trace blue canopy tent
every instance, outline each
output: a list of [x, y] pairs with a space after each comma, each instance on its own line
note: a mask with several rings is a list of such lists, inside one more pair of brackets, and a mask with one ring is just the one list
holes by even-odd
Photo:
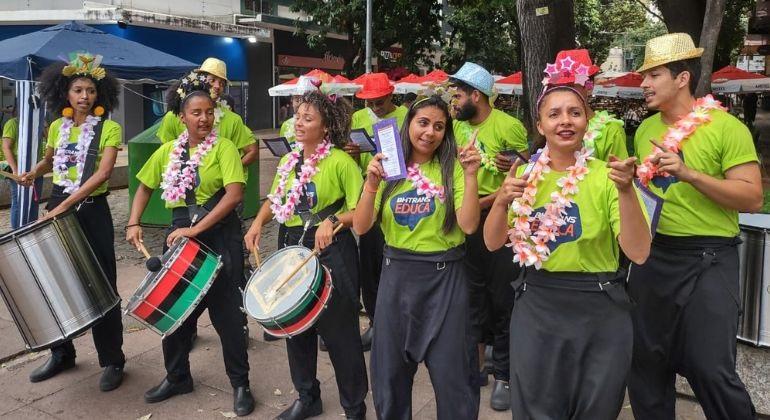
[[[44, 122], [45, 107], [35, 95], [34, 82], [45, 67], [64, 58], [72, 51], [86, 51], [104, 56], [101, 65], [115, 78], [134, 81], [166, 81], [180, 78], [189, 71], [196, 68], [196, 64], [135, 42], [124, 39], [74, 21], [0, 41], [0, 77], [15, 80], [19, 109], [19, 138], [17, 144], [19, 172], [29, 171], [36, 163]], [[37, 218], [36, 194], [33, 188], [18, 188], [20, 223], [25, 224]]]

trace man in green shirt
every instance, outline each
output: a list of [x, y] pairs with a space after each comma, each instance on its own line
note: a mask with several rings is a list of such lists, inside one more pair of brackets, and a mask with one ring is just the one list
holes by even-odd
[[[492, 107], [489, 100], [493, 95], [494, 78], [486, 69], [474, 63], [467, 62], [450, 79], [454, 87], [453, 106], [455, 114], [454, 133], [459, 147], [464, 147], [473, 140], [482, 157], [482, 166], [478, 172], [478, 189], [481, 211], [480, 228], [484, 222], [498, 190], [518, 153], [526, 157], [528, 153], [527, 133], [522, 123], [513, 117]], [[493, 372], [495, 380], [490, 403], [493, 409], [502, 411], [510, 409], [509, 372], [509, 325], [514, 299], [514, 291], [509, 285], [517, 276], [519, 269], [513, 262], [511, 253], [508, 247], [492, 252], [486, 248], [483, 238], [483, 229], [479, 228], [475, 233], [467, 236], [466, 259], [470, 280], [471, 346], [470, 350], [476, 364], [481, 359], [487, 342], [492, 343]], [[482, 373], [481, 383], [486, 383], [486, 373]]]
[[[2, 144], [0, 150], [0, 167], [14, 174], [18, 174], [18, 168], [16, 158], [16, 153], [19, 122], [14, 110], [14, 116], [5, 122], [2, 129]], [[19, 228], [19, 201], [17, 191], [17, 185], [15, 181], [7, 178], [10, 194], [10, 199], [11, 205], [10, 209], [11, 217], [11, 228], [15, 229]]]
[[[408, 111], [407, 107], [394, 105], [392, 96], [394, 89], [385, 73], [372, 73], [364, 76], [362, 89], [356, 93], [356, 97], [366, 100], [367, 107], [353, 113], [351, 123], [351, 129], [363, 128], [369, 135], [373, 137], [373, 125], [384, 119], [396, 118], [400, 130]], [[362, 336], [362, 343], [365, 350], [369, 350], [373, 333], [371, 324], [374, 318], [376, 307], [377, 292], [382, 264], [382, 259], [384, 244], [384, 236], [378, 224], [359, 238], [360, 266], [360, 283], [362, 299], [364, 307], [370, 320], [370, 328], [366, 330]], [[354, 158], [358, 155], [359, 164], [364, 174], [375, 152], [360, 154], [358, 146], [350, 142], [346, 149]]]
[[[283, 122], [280, 128], [279, 132], [279, 136], [285, 137], [289, 144], [293, 144], [296, 140], [294, 132], [295, 115]], [[302, 96], [300, 95], [291, 95], [291, 104], [294, 115], [297, 112]]]
[[628, 285], [629, 296], [637, 303], [632, 312], [634, 327], [633, 361], [628, 381], [630, 401], [635, 417], [645, 419], [675, 419], [675, 375], [680, 374], [688, 380], [707, 418], [751, 419], [756, 416], [750, 397], [736, 372], [736, 340], [739, 310], [738, 211], [754, 212], [761, 209], [763, 198], [758, 160], [749, 131], [739, 120], [723, 110], [710, 95], [696, 100], [693, 95], [699, 76], [701, 48], [696, 48], [689, 35], [675, 32], [647, 41], [644, 63], [639, 70], [644, 78], [641, 85], [648, 108], [660, 111], [642, 122], [635, 135], [635, 152], [641, 166], [637, 171], [641, 181], [664, 200], [649, 259], [642, 266], [632, 265]]

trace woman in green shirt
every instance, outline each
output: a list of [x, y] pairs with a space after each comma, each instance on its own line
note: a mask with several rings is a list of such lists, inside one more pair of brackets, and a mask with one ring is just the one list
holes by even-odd
[[[39, 89], [50, 111], [60, 117], [50, 125], [44, 157], [30, 172], [22, 174], [21, 185], [31, 186], [36, 179], [53, 170], [53, 189], [47, 204], [48, 214], [43, 218], [51, 218], [74, 208], [76, 216], [113, 290], [117, 293], [117, 280], [112, 219], [107, 199], [109, 179], [115, 163], [118, 149], [122, 141], [121, 128], [116, 122], [106, 119], [106, 114], [118, 105], [117, 81], [106, 73], [103, 68], [93, 65], [101, 61], [99, 56], [94, 57], [86, 53], [77, 53], [71, 62], [53, 64], [46, 69], [41, 77]], [[122, 382], [125, 357], [122, 351], [122, 325], [120, 307], [116, 306], [91, 328], [100, 366], [105, 368], [100, 380], [100, 389], [105, 392], [117, 388]], [[75, 365], [75, 348], [70, 340], [52, 347], [51, 357], [44, 365], [34, 370], [29, 377], [32, 382], [43, 381]], [[95, 151], [96, 159], [89, 159], [90, 151]]]
[[[280, 222], [278, 247], [282, 248], [299, 243], [307, 247], [321, 250], [320, 261], [333, 273], [334, 293], [330, 302], [313, 327], [287, 340], [286, 344], [292, 380], [299, 398], [276, 418], [283, 420], [298, 419], [320, 415], [323, 410], [320, 395], [320, 384], [316, 377], [319, 334], [326, 344], [335, 373], [342, 407], [348, 419], [364, 419], [366, 412], [365, 398], [368, 391], [365, 361], [359, 332], [358, 309], [358, 251], [355, 239], [349, 229], [343, 229], [334, 237], [333, 230], [341, 224], [348, 228], [352, 225], [352, 213], [361, 191], [362, 179], [359, 166], [343, 149], [349, 140], [350, 124], [349, 105], [343, 99], [330, 98], [315, 90], [303, 95], [295, 117], [296, 148], [281, 159], [271, 191], [244, 239], [249, 250], [258, 249], [263, 226], [273, 218]], [[297, 188], [293, 188], [298, 181], [301, 185]]]
[[[163, 188], [161, 197], [172, 210], [172, 223], [166, 241], [166, 249], [182, 237], [194, 238], [222, 257], [223, 265], [206, 296], [177, 330], [163, 339], [163, 353], [167, 375], [160, 384], [147, 391], [144, 396], [146, 403], [161, 402], [176, 395], [192, 392], [193, 384], [189, 362], [189, 354], [198, 317], [206, 309], [221, 341], [226, 373], [233, 388], [233, 411], [241, 417], [254, 411], [255, 403], [249, 387], [248, 341], [245, 315], [240, 309], [242, 302], [241, 289], [246, 287], [242, 269], [244, 263], [240, 235], [240, 221], [234, 210], [243, 198], [244, 177], [237, 149], [230, 140], [219, 135], [213, 128], [215, 104], [208, 94], [208, 84], [187, 79], [180, 87], [179, 102], [173, 108], [187, 129], [175, 141], [166, 143], [156, 150], [137, 175], [140, 184], [133, 201], [126, 231], [126, 239], [138, 248], [142, 241], [141, 216], [154, 189]], [[185, 185], [193, 185], [191, 189], [185, 189]]]
[[366, 233], [378, 219], [385, 238], [384, 258], [377, 297], [377, 307], [371, 357], [372, 385], [375, 406], [379, 419], [409, 419], [412, 415], [412, 383], [419, 363], [424, 362], [429, 370], [436, 398], [439, 419], [474, 419], [478, 417], [479, 396], [466, 339], [468, 312], [467, 274], [463, 263], [465, 235], [477, 230], [480, 215], [477, 178], [480, 156], [473, 143], [459, 151], [459, 161], [448, 106], [440, 96], [430, 96], [414, 103], [408, 112], [400, 135], [408, 174], [407, 179], [384, 182], [385, 174], [381, 162], [386, 157], [378, 153], [368, 165], [366, 183], [353, 220], [355, 232]]
[[642, 263], [650, 253], [650, 232], [633, 183], [634, 158], [622, 160], [610, 156], [608, 163], [591, 158], [583, 139], [589, 138], [586, 99], [570, 84], [554, 85], [548, 84], [538, 102], [538, 130], [545, 138], [545, 146], [534, 155], [526, 167], [518, 160], [505, 179], [484, 226], [484, 239], [489, 250], [499, 249], [510, 240], [515, 262], [527, 267], [513, 284], [517, 299], [513, 308], [510, 327], [511, 409], [515, 419], [546, 418], [568, 418], [607, 420], [617, 418], [624, 397], [625, 379], [631, 363], [632, 331], [629, 300], [625, 290], [625, 273], [618, 270], [619, 247], [635, 263]]

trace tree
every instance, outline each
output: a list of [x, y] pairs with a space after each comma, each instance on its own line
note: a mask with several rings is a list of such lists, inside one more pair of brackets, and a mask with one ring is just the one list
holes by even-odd
[[577, 39], [581, 48], [586, 48], [591, 52], [594, 62], [598, 65], [606, 59], [609, 50], [618, 39], [618, 35], [640, 30], [647, 25], [648, 21], [644, 7], [635, 0], [575, 0], [575, 22]]
[[473, 61], [483, 66], [493, 73], [508, 74], [520, 68], [520, 44], [515, 2], [508, 0], [453, 0], [449, 2], [451, 9], [445, 20], [452, 28], [444, 46], [441, 62], [441, 67], [447, 69], [456, 69], [466, 61]]
[[536, 105], [536, 100], [542, 88], [543, 70], [548, 62], [552, 62], [558, 51], [575, 48], [575, 24], [574, 9], [572, 0], [517, 0], [517, 11], [521, 37], [523, 80], [525, 120], [532, 133], [535, 127]]
[[[401, 0], [379, 0], [373, 2], [372, 22], [373, 26], [372, 47], [373, 52], [386, 49], [398, 43], [404, 51], [398, 64], [413, 69], [430, 58], [434, 44], [440, 40], [439, 18], [441, 6], [438, 2]], [[366, 0], [296, 0], [292, 6], [293, 12], [301, 12], [313, 18], [308, 21], [296, 20], [298, 32], [308, 34], [308, 41], [311, 47], [322, 48], [328, 33], [339, 33], [347, 36], [350, 46], [348, 55], [345, 59], [345, 70], [350, 75], [363, 73], [365, 60], [365, 36]], [[313, 26], [317, 27], [317, 33], [308, 33]]]

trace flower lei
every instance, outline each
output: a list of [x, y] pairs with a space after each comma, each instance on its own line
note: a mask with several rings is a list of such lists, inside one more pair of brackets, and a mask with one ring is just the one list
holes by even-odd
[[[495, 163], [494, 158], [489, 156], [485, 151], [484, 147], [478, 139], [478, 136], [475, 141], [475, 146], [480, 156], [481, 162], [481, 167], [495, 174], [500, 173], [500, 172]], [[467, 124], [460, 124], [459, 127], [461, 127], [462, 133], [455, 133], [456, 138], [465, 138], [469, 139], [472, 137], [473, 133], [469, 125]]]
[[624, 126], [624, 122], [613, 115], [606, 111], [596, 111], [594, 117], [589, 120], [587, 130], [583, 139], [584, 147], [590, 151], [591, 155], [594, 155], [596, 141], [603, 136], [601, 132], [606, 125], [611, 122], [618, 122]]
[[414, 163], [407, 167], [407, 178], [411, 181], [413, 186], [416, 190], [418, 195], [423, 195], [429, 198], [437, 197], [442, 204], [446, 199], [444, 187], [435, 184], [427, 177], [423, 174], [419, 167], [419, 164]]
[[193, 156], [186, 162], [186, 166], [182, 170], [182, 155], [188, 142], [189, 134], [186, 129], [174, 142], [174, 146], [169, 155], [169, 161], [164, 172], [160, 186], [163, 191], [161, 198], [166, 201], [172, 203], [186, 199], [186, 191], [195, 187], [196, 168], [200, 165], [207, 154], [211, 151], [217, 140], [217, 135], [214, 129], [210, 133], [198, 147]]
[[[93, 129], [100, 121], [101, 117], [89, 115], [81, 126], [81, 131], [78, 137], [74, 155], [74, 159], [69, 156], [73, 154], [68, 151], [69, 141], [71, 129], [74, 125], [74, 121], [71, 118], [63, 117], [59, 132], [57, 147], [53, 157], [53, 171], [57, 179], [57, 185], [64, 187], [63, 193], [70, 194], [76, 192], [80, 187], [88, 150], [95, 133]], [[76, 164], [76, 179], [73, 180], [68, 177], [69, 173], [68, 163], [74, 161]]]
[[[691, 112], [681, 118], [671, 127], [667, 131], [663, 136], [662, 145], [672, 152], [677, 154], [681, 149], [681, 143], [695, 132], [698, 127], [711, 121], [710, 110], [719, 110], [726, 111], [719, 101], [715, 99], [712, 95], [707, 95], [696, 100]], [[642, 184], [646, 187], [652, 179], [658, 175], [666, 177], [671, 175], [664, 172], [658, 172], [658, 166], [652, 163], [651, 160], [657, 153], [664, 152], [659, 147], [655, 146], [652, 153], [646, 157], [642, 163], [637, 169], [636, 174]]]
[[[551, 192], [551, 202], [545, 206], [545, 212], [532, 218], [533, 208], [536, 198], [538, 182], [544, 179], [543, 174], [550, 172], [549, 162], [550, 162], [549, 150], [547, 146], [542, 151], [527, 180], [528, 184], [520, 198], [514, 200], [511, 205], [511, 211], [513, 215], [513, 228], [508, 231], [511, 243], [507, 245], [513, 248], [514, 256], [513, 261], [518, 263], [522, 266], [535, 266], [536, 270], [542, 268], [542, 263], [548, 259], [551, 251], [547, 243], [555, 240], [560, 226], [566, 223], [563, 218], [566, 213], [566, 208], [570, 207], [573, 201], [572, 196], [578, 192], [578, 184], [588, 173], [587, 160], [592, 159], [590, 151], [585, 147], [575, 153], [576, 163], [567, 168], [567, 174], [558, 180], [557, 184], [562, 190]], [[532, 227], [533, 220], [538, 222], [537, 230], [533, 233]]]
[[274, 215], [274, 219], [280, 223], [284, 223], [294, 215], [295, 207], [299, 200], [300, 196], [305, 189], [306, 184], [319, 172], [318, 164], [325, 158], [330, 155], [333, 145], [329, 140], [326, 140], [318, 146], [314, 154], [305, 160], [301, 167], [298, 182], [294, 182], [290, 190], [287, 193], [286, 186], [290, 172], [294, 169], [299, 159], [303, 146], [300, 142], [289, 154], [286, 162], [278, 167], [277, 172], [279, 176], [279, 181], [274, 193], [267, 196], [271, 203], [270, 208]]

